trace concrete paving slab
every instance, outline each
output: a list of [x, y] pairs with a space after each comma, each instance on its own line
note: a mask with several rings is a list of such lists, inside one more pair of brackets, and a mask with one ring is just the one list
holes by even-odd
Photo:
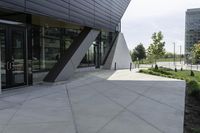
[[112, 80], [111, 82], [114, 84], [123, 88], [125, 88], [132, 91], [137, 93], [142, 94], [147, 90], [151, 88], [152, 84], [153, 84], [152, 81], [144, 81], [146, 82], [142, 81], [133, 81], [135, 82], [131, 81], [126, 81]]
[[98, 94], [98, 93], [95, 89], [85, 85], [86, 86], [77, 87], [69, 90], [70, 98], [71, 98], [71, 102], [74, 104], [85, 100], [86, 99], [87, 99]]
[[176, 110], [165, 105], [154, 101], [146, 98], [144, 97], [142, 97], [135, 102], [135, 103], [128, 107], [128, 111], [129, 110], [133, 112], [140, 117], [146, 121], [150, 123], [159, 129], [163, 132], [170, 133], [183, 133], [183, 115], [184, 115], [182, 111]]
[[80, 133], [127, 133], [133, 132], [142, 133], [158, 133], [162, 132], [177, 133], [183, 133], [184, 101], [185, 82], [183, 81], [142, 74], [136, 73], [136, 71], [122, 70], [117, 71], [99, 70], [98, 71], [77, 73], [68, 81], [56, 84], [45, 84], [28, 87], [18, 91], [17, 90], [9, 92], [0, 96], [0, 130], [5, 129], [2, 133], [28, 133], [33, 133], [74, 133], [78, 131]]
[[117, 103], [125, 107], [138, 98], [140, 95], [137, 94], [126, 89], [119, 87], [114, 87], [116, 88], [112, 88], [105, 92], [102, 93], [107, 97], [111, 99]]
[[183, 89], [181, 93], [178, 94], [180, 94], [179, 96], [176, 92], [175, 94], [175, 89], [171, 91], [168, 90], [170, 89], [163, 89], [165, 88], [161, 89], [156, 87], [153, 87], [147, 92], [143, 94], [148, 97], [158, 101], [162, 103], [164, 103], [178, 110], [183, 111], [184, 111], [184, 107], [185, 99], [182, 97], [185, 97], [185, 89]]
[[105, 80], [101, 80], [101, 81], [95, 83], [91, 83], [88, 87], [90, 87], [94, 89], [95, 89], [100, 92], [104, 92], [108, 91], [108, 90], [116, 87], [116, 85], [112, 83]]
[[59, 92], [63, 92], [63, 94], [66, 90], [65, 85], [54, 85], [56, 86], [52, 85], [42, 85], [36, 88], [33, 87], [33, 89], [31, 89], [35, 91], [32, 91], [31, 91], [30, 95], [28, 99], [32, 99], [45, 96], [48, 95]]
[[140, 119], [136, 116], [127, 111], [126, 111], [118, 115], [112, 122], [111, 122], [106, 125], [103, 129], [98, 132], [101, 133], [162, 133], [159, 130], [151, 126], [144, 121]]
[[70, 123], [62, 123], [56, 122], [58, 123], [44, 123], [28, 124], [24, 124], [20, 125], [22, 124], [11, 125], [7, 126], [3, 132], [1, 133], [75, 133], [75, 131], [73, 125]]
[[69, 105], [68, 101], [66, 96], [62, 94], [55, 94], [57, 93], [50, 95], [43, 97], [42, 97], [28, 101], [25, 102], [15, 115], [15, 116], [11, 121], [10, 123], [12, 124], [25, 123], [30, 123], [45, 122], [64, 121], [72, 121], [71, 111]]
[[96, 96], [92, 97], [77, 104], [73, 104], [74, 111], [76, 120], [78, 127], [79, 132], [84, 133], [94, 133], [98, 131], [101, 128], [110, 120], [121, 111], [124, 109], [103, 96], [99, 95]]
[[2, 133], [4, 129], [5, 125], [3, 126], [4, 125], [0, 125], [0, 132]]
[[14, 107], [17, 106], [17, 105], [11, 102], [3, 101], [0, 100], [0, 110], [1, 110]]
[[17, 104], [21, 104], [26, 101], [27, 98], [29, 97], [30, 93], [21, 93], [23, 94], [12, 95], [1, 98], [1, 100], [8, 102], [14, 103]]
[[13, 108], [9, 108], [1, 109], [0, 112], [0, 125], [6, 125], [16, 112], [18, 109], [17, 107], [11, 107]]

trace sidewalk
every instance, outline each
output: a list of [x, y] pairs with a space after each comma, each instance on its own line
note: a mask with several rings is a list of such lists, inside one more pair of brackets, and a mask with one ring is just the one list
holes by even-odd
[[99, 71], [76, 73], [70, 80], [64, 83], [55, 85], [40, 85], [28, 87], [21, 89], [8, 92], [0, 95], [0, 133], [134, 133], [183, 133], [184, 106], [185, 90], [185, 82], [183, 81], [170, 79], [148, 75], [137, 73], [133, 71], [124, 70], [114, 71], [101, 70]]

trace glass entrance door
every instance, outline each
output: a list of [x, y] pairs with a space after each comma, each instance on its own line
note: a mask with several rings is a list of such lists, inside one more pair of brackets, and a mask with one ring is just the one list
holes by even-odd
[[[0, 36], [4, 36], [0, 41], [5, 43], [1, 43], [1, 67], [2, 75], [1, 73], [2, 81], [2, 87], [3, 89], [7, 88], [14, 87], [27, 84], [26, 83], [26, 66], [25, 57], [26, 59], [25, 52], [25, 29], [17, 27], [5, 26], [4, 27], [5, 30], [4, 35], [2, 31]], [[1, 40], [5, 39], [4, 40], [4, 41]]]
[[6, 53], [5, 51], [6, 41], [6, 27], [2, 25], [0, 25], [0, 45], [1, 49], [0, 47], [1, 57], [1, 82], [2, 88], [5, 88], [6, 86], [6, 61], [5, 57]]

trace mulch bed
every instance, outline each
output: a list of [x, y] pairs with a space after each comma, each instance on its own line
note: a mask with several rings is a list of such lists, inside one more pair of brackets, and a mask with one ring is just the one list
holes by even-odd
[[200, 133], [200, 132], [194, 132], [193, 128], [194, 129], [196, 129], [200, 130], [200, 99], [197, 99], [193, 97], [189, 96], [186, 93], [185, 114], [184, 129], [184, 133]]

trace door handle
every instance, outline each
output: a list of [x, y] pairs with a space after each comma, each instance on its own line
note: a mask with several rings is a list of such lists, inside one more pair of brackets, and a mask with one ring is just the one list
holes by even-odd
[[9, 68], [10, 64], [8, 61], [6, 64], [6, 69], [9, 70], [10, 70], [10, 66]]
[[14, 69], [13, 64], [15, 63], [11, 62], [10, 63], [10, 70], [14, 71]]

